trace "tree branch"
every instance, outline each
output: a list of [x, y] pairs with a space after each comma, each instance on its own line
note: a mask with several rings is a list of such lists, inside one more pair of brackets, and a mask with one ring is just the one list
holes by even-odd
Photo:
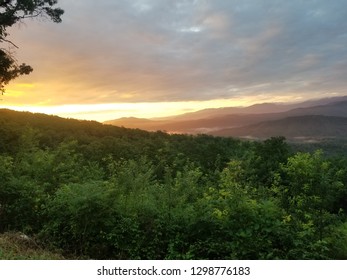
[[3, 38], [0, 38], [0, 41], [6, 42], [10, 44], [16, 48], [18, 48], [16, 49], [20, 48], [11, 41]]

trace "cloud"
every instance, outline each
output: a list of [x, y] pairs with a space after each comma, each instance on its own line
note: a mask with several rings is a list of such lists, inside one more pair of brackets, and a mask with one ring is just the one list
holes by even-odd
[[21, 48], [18, 52], [19, 59], [31, 64], [34, 68], [33, 74], [17, 82], [36, 85], [25, 90], [31, 94], [23, 100], [23, 96], [7, 96], [7, 101], [42, 104], [63, 104], [133, 102], [193, 101], [250, 96], [294, 96], [312, 98], [332, 93], [346, 94], [347, 50], [347, 0], [326, 1], [322, 0], [293, 1], [275, 0], [258, 1], [250, 0], [215, 0], [185, 1], [153, 0], [119, 1], [107, 0], [98, 1], [86, 0], [60, 0], [59, 4], [65, 11], [62, 23], [57, 25], [52, 23], [29, 21], [26, 26], [16, 27], [11, 31], [13, 39]]

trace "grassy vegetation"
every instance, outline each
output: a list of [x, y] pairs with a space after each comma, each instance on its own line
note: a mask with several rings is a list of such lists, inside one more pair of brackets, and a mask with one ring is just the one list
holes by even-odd
[[3, 260], [48, 260], [46, 259], [55, 260], [61, 260], [65, 258], [61, 254], [45, 249], [35, 241], [35, 239], [31, 238], [24, 234], [19, 232], [7, 232], [0, 235], [0, 259]]

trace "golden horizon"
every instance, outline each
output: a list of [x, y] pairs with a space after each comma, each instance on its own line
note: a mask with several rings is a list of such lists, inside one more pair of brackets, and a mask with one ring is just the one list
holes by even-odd
[[292, 96], [276, 97], [269, 98], [268, 96], [255, 96], [252, 98], [248, 97], [248, 98], [243, 97], [230, 99], [220, 99], [201, 101], [151, 102], [114, 103], [92, 104], [76, 104], [54, 105], [36, 105], [14, 104], [2, 104], [1, 107], [18, 111], [26, 111], [36, 113], [42, 113], [52, 115], [56, 115], [61, 117], [72, 118], [84, 120], [93, 120], [101, 122], [126, 117], [149, 118], [162, 118], [180, 115], [186, 113], [212, 108], [235, 107], [244, 107], [256, 104], [269, 102], [276, 103], [292, 102], [301, 100]]

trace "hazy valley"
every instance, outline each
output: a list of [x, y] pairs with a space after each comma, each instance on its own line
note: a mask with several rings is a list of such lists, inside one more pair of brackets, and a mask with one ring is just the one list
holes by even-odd
[[275, 136], [284, 136], [289, 139], [293, 140], [297, 140], [329, 138], [343, 138], [347, 137], [347, 96], [308, 101], [302, 103], [292, 104], [280, 104], [272, 103], [258, 104], [247, 107], [234, 107], [202, 110], [197, 112], [161, 119], [152, 119], [124, 118], [107, 121], [104, 123], [131, 128], [137, 128], [152, 131], [162, 130], [171, 133], [196, 134], [209, 134], [218, 136], [263, 139]]

